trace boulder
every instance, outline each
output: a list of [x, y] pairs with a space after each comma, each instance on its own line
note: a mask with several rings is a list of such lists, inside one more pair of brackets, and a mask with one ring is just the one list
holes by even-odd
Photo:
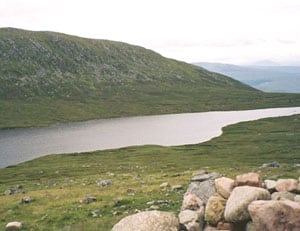
[[215, 187], [218, 193], [223, 197], [227, 199], [229, 198], [230, 194], [232, 191], [234, 187], [234, 180], [231, 179], [226, 177], [223, 177], [215, 179]]
[[85, 198], [79, 201], [81, 203], [89, 204], [93, 202], [96, 202], [97, 200], [97, 198], [95, 196], [87, 195]]
[[250, 216], [247, 210], [248, 205], [253, 201], [256, 200], [269, 200], [271, 197], [270, 193], [265, 189], [256, 187], [248, 186], [242, 186], [234, 188], [226, 204], [224, 215], [225, 216], [225, 220], [229, 222], [239, 222], [246, 221], [250, 219]]
[[4, 194], [7, 195], [12, 195], [17, 194], [17, 190], [13, 189], [9, 189], [5, 191]]
[[173, 190], [171, 191], [178, 191], [183, 189], [183, 186], [181, 185], [173, 185], [171, 189]]
[[226, 200], [222, 197], [218, 195], [214, 195], [216, 196], [211, 196], [208, 200], [205, 209], [205, 221], [209, 224], [216, 226], [219, 221], [224, 220], [224, 214], [226, 202]]
[[221, 222], [218, 222], [217, 226], [217, 230], [234, 230], [234, 224], [232, 223], [220, 221]]
[[160, 188], [164, 189], [169, 188], [171, 187], [169, 183], [167, 182], [163, 182], [165, 183], [160, 184]]
[[23, 185], [22, 184], [18, 184], [17, 186], [16, 184], [16, 189], [19, 190], [23, 189]]
[[289, 200], [294, 201], [295, 199], [296, 194], [295, 193], [287, 192], [275, 192], [271, 195], [271, 199], [274, 200]]
[[173, 214], [174, 213], [157, 211], [153, 210], [155, 211], [148, 211], [142, 212], [128, 216], [124, 218], [115, 225], [113, 226], [112, 231], [130, 231], [134, 230], [145, 231], [154, 231], [152, 230], [161, 231], [178, 231], [179, 229], [179, 222], [177, 217]]
[[269, 163], [265, 163], [260, 167], [265, 168], [279, 168], [280, 166], [280, 164], [276, 161], [274, 161]]
[[220, 230], [216, 227], [211, 226], [207, 224], [204, 229], [203, 231], [231, 231], [229, 230]]
[[196, 175], [191, 179], [192, 183], [194, 181], [202, 182], [210, 179], [215, 179], [221, 176], [217, 173], [213, 173], [215, 172], [211, 173], [207, 173]]
[[203, 229], [204, 208], [205, 207], [203, 207], [197, 211], [189, 210], [185, 210], [180, 212], [179, 215], [179, 221], [181, 226], [184, 226], [184, 229], [187, 231], [202, 231]]
[[253, 222], [251, 221], [249, 221], [246, 225], [246, 229], [244, 230], [249, 231], [257, 231]]
[[192, 175], [193, 177], [196, 176], [200, 175], [207, 174], [207, 171], [205, 170], [200, 169], [200, 170], [193, 171]]
[[300, 201], [300, 195], [296, 195], [294, 198], [294, 201], [299, 203]]
[[9, 231], [14, 231], [21, 230], [22, 228], [22, 223], [20, 222], [15, 221], [13, 222], [9, 222], [6, 226], [6, 230]]
[[216, 192], [215, 185], [214, 180], [215, 182], [215, 179], [220, 177], [220, 175], [216, 173], [212, 173], [210, 174], [206, 174], [200, 175], [203, 177], [198, 177], [197, 180], [192, 181], [188, 187], [187, 192], [189, 192], [195, 194], [206, 204], [207, 201], [209, 197], [213, 196]]
[[274, 192], [276, 189], [276, 184], [277, 182], [273, 180], [265, 180], [264, 182], [266, 189], [270, 191], [270, 192]]
[[287, 192], [285, 191], [292, 192], [296, 192], [298, 188], [298, 181], [294, 179], [279, 179], [276, 184], [276, 190], [279, 192]]
[[182, 211], [187, 209], [192, 210], [197, 210], [201, 208], [204, 204], [202, 200], [194, 194], [190, 193], [186, 192], [188, 193], [185, 193], [183, 200], [181, 209]]
[[244, 185], [251, 186], [260, 187], [262, 186], [262, 182], [260, 180], [260, 175], [258, 173], [250, 172], [248, 173], [243, 174], [236, 176], [236, 178], [235, 185], [238, 186], [246, 186]]
[[29, 203], [33, 201], [33, 198], [29, 196], [26, 196], [22, 198], [21, 203]]
[[99, 180], [97, 183], [98, 186], [103, 187], [107, 187], [112, 185], [112, 180], [108, 179], [109, 180]]
[[203, 231], [218, 231], [217, 227], [214, 227], [207, 224], [206, 226], [205, 224], [205, 227]]
[[291, 231], [300, 231], [300, 204], [289, 200], [284, 201], [255, 201], [250, 204], [248, 208], [251, 217], [255, 226], [256, 230], [273, 231], [284, 231], [282, 230]]

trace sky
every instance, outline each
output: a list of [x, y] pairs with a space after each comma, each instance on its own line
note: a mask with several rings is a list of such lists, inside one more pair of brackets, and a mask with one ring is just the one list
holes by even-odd
[[114, 40], [142, 46], [155, 51], [167, 57], [189, 62], [217, 62], [237, 64], [272, 64], [272, 62], [283, 65], [300, 65], [300, 0], [294, 0], [0, 0], [0, 27], [11, 27], [41, 31], [52, 31], [75, 35], [83, 37]]

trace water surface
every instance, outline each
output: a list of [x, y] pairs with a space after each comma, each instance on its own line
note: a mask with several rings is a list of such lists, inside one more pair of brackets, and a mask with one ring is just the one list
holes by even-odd
[[60, 153], [87, 152], [86, 151], [100, 150], [137, 145], [153, 144], [167, 146], [201, 143], [221, 134], [222, 127], [239, 122], [244, 121], [256, 120], [262, 118], [293, 115], [294, 114], [300, 114], [300, 107], [295, 108], [284, 108], [241, 111], [215, 112], [192, 113], [134, 117], [96, 120], [84, 122], [65, 123], [44, 128], [25, 128], [6, 130], [0, 130], [0, 167], [12, 165], [49, 154]]

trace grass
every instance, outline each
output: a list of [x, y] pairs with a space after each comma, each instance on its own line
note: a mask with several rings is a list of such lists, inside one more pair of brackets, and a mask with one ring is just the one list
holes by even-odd
[[105, 118], [142, 115], [210, 111], [223, 110], [235, 110], [277, 107], [287, 107], [300, 106], [300, 94], [274, 94], [261, 92], [230, 78], [221, 75], [190, 64], [166, 58], [154, 52], [144, 48], [123, 43], [103, 40], [88, 39], [52, 32], [35, 32], [1, 27], [0, 32], [0, 128], [28, 127], [33, 126], [46, 126], [57, 122], [76, 121]]
[[[188, 184], [194, 170], [203, 169], [210, 171], [216, 171], [226, 176], [233, 177], [237, 174], [249, 171], [258, 171], [263, 178], [298, 177], [300, 170], [295, 164], [300, 163], [300, 115], [286, 117], [265, 119], [253, 122], [245, 122], [226, 127], [222, 136], [201, 144], [171, 147], [149, 146], [134, 147], [112, 150], [59, 155], [51, 155], [0, 170], [0, 193], [21, 183], [25, 193], [8, 196], [0, 195], [0, 231], [9, 222], [15, 220], [24, 221], [24, 230], [110, 230], [113, 225], [123, 217], [136, 211], [148, 209], [147, 202], [161, 200], [169, 202], [160, 204], [160, 210], [178, 212], [181, 204], [182, 196]], [[182, 184], [184, 189], [178, 192], [160, 189], [159, 185], [164, 182], [168, 182], [172, 185]], [[264, 162], [277, 161], [281, 164], [281, 168], [269, 169], [263, 169], [259, 168]], [[114, 182], [111, 187], [103, 188], [99, 187], [95, 182], [100, 179], [110, 179]], [[96, 196], [97, 201], [90, 204], [83, 204], [78, 202], [87, 195]], [[26, 195], [35, 199], [30, 204], [20, 204], [21, 198]], [[97, 217], [93, 217], [92, 212], [96, 213]]]
[[197, 93], [197, 89], [192, 90], [187, 88], [179, 91], [188, 91], [185, 95], [169, 92], [162, 93], [157, 96], [147, 96], [139, 94], [115, 96], [105, 99], [85, 99], [84, 101], [76, 100], [71, 101], [62, 99], [41, 98], [28, 100], [14, 99], [0, 99], [0, 129], [7, 128], [23, 127], [46, 126], [57, 123], [72, 121], [79, 121], [103, 118], [108, 118], [128, 116], [164, 114], [189, 112], [238, 110], [279, 107], [300, 106], [300, 94], [288, 94], [284, 95], [278, 94], [268, 94], [257, 92], [254, 94], [251, 92], [241, 92], [233, 90], [229, 93], [225, 90], [211, 88], [207, 94]]

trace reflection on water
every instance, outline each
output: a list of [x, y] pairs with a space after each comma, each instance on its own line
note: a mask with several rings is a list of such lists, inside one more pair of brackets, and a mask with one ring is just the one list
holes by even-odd
[[221, 128], [227, 125], [243, 121], [249, 121], [268, 117], [285, 116], [295, 114], [300, 114], [300, 107], [295, 108], [289, 108], [267, 109], [244, 111], [216, 112], [193, 113], [135, 117], [112, 119], [95, 120], [84, 122], [69, 123], [57, 125], [46, 128], [27, 128], [7, 130], [0, 130], [0, 168], [49, 154], [58, 153], [84, 152], [89, 151], [116, 148], [135, 145], [154, 144], [166, 146], [201, 143], [221, 134]]

